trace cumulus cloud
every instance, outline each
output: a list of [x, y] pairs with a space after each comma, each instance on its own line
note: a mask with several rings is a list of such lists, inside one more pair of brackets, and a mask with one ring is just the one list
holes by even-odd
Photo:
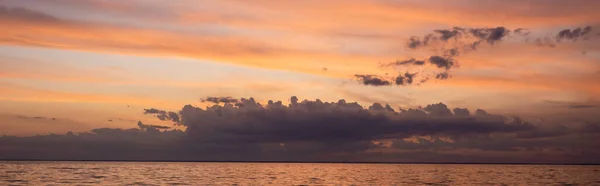
[[[599, 144], [589, 142], [598, 139], [600, 128], [597, 124], [589, 124], [576, 127], [534, 125], [521, 119], [492, 114], [480, 109], [471, 114], [468, 109], [462, 108], [451, 109], [443, 103], [430, 104], [424, 107], [397, 110], [386, 104], [377, 103], [364, 107], [355, 102], [348, 102], [342, 99], [336, 102], [326, 102], [319, 100], [301, 100], [294, 96], [289, 99], [289, 104], [271, 100], [264, 104], [257, 102], [252, 98], [243, 98], [234, 104], [229, 103], [203, 108], [187, 105], [177, 112], [154, 109], [144, 109], [145, 113], [153, 115], [162, 120], [168, 120], [168, 113], [177, 113], [179, 120], [173, 122], [186, 129], [182, 131], [165, 126], [145, 124], [139, 121], [136, 129], [99, 128], [79, 134], [69, 133], [62, 135], [48, 135], [25, 137], [0, 136], [0, 159], [90, 159], [105, 160], [109, 159], [130, 160], [200, 160], [225, 161], [229, 160], [246, 161], [266, 160], [277, 161], [335, 161], [341, 159], [351, 159], [356, 161], [396, 161], [408, 157], [394, 151], [399, 150], [409, 153], [431, 153], [437, 155], [430, 161], [455, 161], [443, 155], [445, 152], [459, 154], [465, 149], [496, 152], [503, 155], [505, 151], [529, 153], [537, 153], [546, 149], [583, 150], [588, 152], [585, 157], [578, 156], [576, 160], [592, 161], [591, 155], [598, 152]], [[555, 161], [576, 161], [559, 155], [561, 152], [556, 151], [558, 157]], [[372, 151], [384, 151], [390, 153], [378, 153], [375, 160]], [[526, 161], [528, 157], [522, 157], [512, 161]], [[472, 153], [461, 154], [466, 157], [475, 157]], [[498, 161], [509, 161], [508, 159], [498, 159]], [[421, 160], [414, 156], [413, 161]]]
[[299, 103], [297, 97], [292, 97], [289, 106], [284, 105], [280, 102], [270, 101], [264, 106], [252, 99], [242, 99], [238, 106], [231, 104], [215, 105], [206, 109], [187, 105], [180, 111], [181, 119], [180, 125], [187, 127], [187, 132], [204, 141], [263, 142], [279, 143], [292, 141], [337, 140], [370, 140], [401, 137], [416, 135], [451, 135], [500, 133], [530, 130], [534, 128], [530, 123], [519, 121], [508, 122], [506, 118], [489, 114], [484, 111], [478, 111], [474, 116], [455, 116], [444, 104], [440, 103], [426, 106], [423, 110], [417, 110], [420, 114], [416, 114], [412, 112], [396, 112], [388, 106], [384, 107], [380, 104], [375, 104], [366, 109], [356, 103], [347, 103], [344, 99], [337, 102], [323, 102], [318, 99], [314, 101], [304, 100]]

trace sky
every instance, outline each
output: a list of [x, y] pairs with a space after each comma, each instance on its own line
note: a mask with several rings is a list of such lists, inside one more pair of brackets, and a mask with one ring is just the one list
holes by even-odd
[[600, 108], [600, 11], [600, 1], [564, 0], [355, 0], [333, 1], [221, 0], [135, 0], [121, 1], [99, 0], [0, 0], [0, 92], [0, 159], [244, 160], [441, 162], [525, 162], [600, 163]]

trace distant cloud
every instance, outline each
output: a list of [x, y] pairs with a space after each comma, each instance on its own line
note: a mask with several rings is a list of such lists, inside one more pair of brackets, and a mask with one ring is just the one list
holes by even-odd
[[[414, 36], [410, 37], [406, 45], [409, 49], [417, 49], [427, 47], [440, 47], [451, 41], [454, 45], [449, 48], [443, 47], [444, 52], [451, 57], [457, 56], [461, 53], [475, 50], [480, 46], [482, 42], [492, 45], [507, 38], [512, 31], [504, 27], [500, 27], [490, 28], [467, 28], [455, 27], [451, 29], [442, 29], [434, 30], [433, 32], [420, 37], [418, 36]], [[524, 33], [524, 29], [517, 29], [520, 34]]]
[[438, 79], [445, 80], [443, 79], [448, 79], [450, 76], [448, 72], [442, 72], [437, 74], [436, 74], [435, 78]]
[[147, 131], [154, 131], [158, 132], [158, 130], [163, 129], [163, 130], [165, 129], [169, 129], [172, 127], [157, 125], [150, 125], [144, 124], [140, 121], [139, 120], [137, 124], [139, 128], [144, 130]]
[[557, 41], [568, 40], [577, 40], [584, 37], [589, 36], [592, 30], [592, 28], [591, 26], [587, 26], [583, 28], [576, 28], [572, 30], [570, 29], [565, 29], [559, 32], [557, 36]]
[[238, 102], [238, 100], [230, 97], [207, 97], [207, 98], [202, 100], [202, 102], [209, 102], [218, 104], [219, 103], [234, 103]]
[[363, 85], [380, 86], [384, 86], [391, 85], [391, 82], [387, 80], [380, 76], [372, 75], [356, 74], [355, 76]]
[[[552, 36], [546, 37], [535, 38], [534, 41], [536, 45], [541, 46], [552, 47], [552, 48], [557, 46], [560, 42], [568, 41], [575, 42], [581, 40], [588, 40], [593, 36], [592, 31], [592, 27], [590, 26], [586, 26], [584, 27], [580, 27], [572, 29], [564, 29]], [[526, 39], [531, 40], [531, 37]]]
[[585, 103], [572, 102], [562, 101], [548, 100], [544, 100], [544, 103], [558, 106], [563, 107], [574, 109], [581, 109], [596, 108], [600, 108], [600, 106], [595, 104]]
[[[379, 67], [383, 68], [388, 67], [421, 66], [428, 63], [439, 69], [445, 70], [443, 72], [421, 73], [420, 83], [426, 82], [430, 79], [444, 80], [451, 77], [450, 70], [458, 66], [459, 62], [454, 58], [461, 55], [476, 51], [482, 44], [493, 45], [510, 38], [509, 36], [514, 36], [522, 38], [526, 41], [534, 40], [537, 46], [546, 46], [555, 47], [558, 42], [565, 40], [576, 41], [580, 39], [588, 39], [592, 30], [592, 26], [572, 29], [565, 29], [557, 33], [555, 37], [530, 38], [531, 30], [524, 28], [519, 28], [512, 30], [501, 26], [490, 28], [467, 28], [455, 27], [451, 29], [437, 29], [432, 31], [432, 33], [427, 33], [422, 36], [413, 36], [409, 38], [405, 46], [410, 49], [425, 49], [437, 53], [425, 59], [418, 60], [412, 57], [407, 59], [383, 64]], [[409, 79], [402, 75], [396, 78], [396, 85], [407, 85], [413, 83], [405, 83], [404, 80]], [[393, 85], [380, 77], [374, 80], [382, 80], [378, 86]], [[367, 77], [377, 77], [377, 75], [371, 75]], [[366, 85], [372, 85], [369, 83], [362, 83]], [[583, 108], [586, 105], [579, 105]]]
[[180, 120], [179, 116], [178, 114], [174, 112], [170, 112], [153, 108], [149, 108], [151, 109], [144, 109], [144, 114], [150, 114], [154, 115], [159, 119], [165, 121], [163, 120], [168, 120], [176, 122], [179, 122]]
[[[0, 136], [0, 159], [88, 159], [105, 160], [109, 159], [132, 160], [288, 160], [301, 161], [334, 161], [340, 158], [352, 158], [358, 161], [369, 161], [373, 156], [382, 161], [392, 161], [406, 156], [392, 152], [396, 149], [412, 153], [430, 152], [435, 157], [426, 161], [453, 161], [445, 153], [456, 153], [473, 158], [478, 156], [461, 151], [467, 149], [473, 151], [488, 151], [487, 158], [494, 157], [494, 162], [528, 162], [541, 148], [551, 155], [549, 161], [562, 162], [593, 162], [600, 149], [598, 144], [590, 142], [598, 140], [600, 125], [591, 123], [579, 126], [539, 126], [523, 121], [519, 118], [510, 119], [501, 115], [495, 115], [479, 109], [472, 114], [467, 109], [457, 108], [452, 110], [442, 103], [431, 104], [421, 108], [401, 109], [397, 110], [386, 104], [375, 103], [367, 107], [341, 100], [334, 102], [300, 100], [294, 96], [286, 106], [280, 101], [269, 101], [262, 105], [251, 98], [241, 98], [235, 105], [230, 103], [203, 108], [186, 105], [178, 112], [179, 122], [173, 122], [186, 129], [182, 131], [165, 126], [145, 124], [138, 121], [138, 128], [130, 129], [99, 128], [83, 133], [75, 134], [22, 137]], [[177, 113], [155, 109], [145, 109], [145, 113], [152, 114], [162, 120], [166, 120], [164, 113]], [[562, 156], [571, 150], [588, 152], [586, 156]], [[513, 159], [501, 155], [508, 151], [521, 153], [520, 157]], [[376, 155], [369, 153], [373, 151], [385, 151]], [[408, 160], [419, 161], [418, 156]], [[391, 159], [380, 159], [384, 157], [395, 157]], [[557, 152], [551, 149], [565, 149]]]
[[18, 115], [16, 116], [17, 118], [26, 119], [42, 120], [58, 120], [55, 118], [51, 118], [39, 116], [26, 116]]
[[395, 81], [396, 85], [406, 85], [413, 84], [415, 76], [419, 73], [411, 73], [413, 74], [406, 72], [408, 73], [401, 74], [396, 77]]

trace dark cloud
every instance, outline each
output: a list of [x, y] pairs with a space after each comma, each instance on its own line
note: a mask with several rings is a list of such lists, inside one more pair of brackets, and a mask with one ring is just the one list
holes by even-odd
[[140, 129], [148, 131], [158, 131], [160, 129], [169, 129], [172, 127], [157, 125], [148, 125], [144, 124], [140, 121], [139, 120], [137, 124]]
[[400, 74], [400, 75], [396, 77], [395, 81], [396, 85], [406, 85], [413, 84], [415, 76], [418, 74], [416, 73], [411, 73], [413, 74], [406, 72], [408, 73]]
[[453, 59], [449, 58], [447, 58], [439, 56], [431, 56], [428, 61], [432, 64], [439, 68], [443, 68], [448, 69], [452, 68], [456, 64]]
[[[563, 40], [567, 40], [576, 41], [580, 39], [588, 39], [591, 35], [592, 27], [588, 26], [572, 29], [566, 29], [559, 31], [557, 35], [552, 37], [530, 38], [531, 31], [525, 28], [519, 28], [512, 30], [502, 26], [497, 27], [473, 28], [467, 28], [455, 27], [451, 29], [437, 29], [430, 33], [423, 34], [423, 36], [411, 36], [405, 45], [410, 49], [417, 49], [426, 48], [436, 53], [425, 60], [418, 60], [411, 58], [382, 65], [382, 67], [414, 65], [422, 65], [428, 62], [436, 67], [446, 69], [444, 72], [437, 72], [433, 75], [422, 77], [421, 83], [425, 82], [431, 78], [442, 80], [447, 79], [451, 76], [449, 70], [457, 65], [458, 62], [455, 57], [471, 52], [476, 51], [482, 44], [493, 45], [507, 39], [512, 35], [521, 37], [527, 42], [532, 41], [539, 46], [555, 47], [557, 43]], [[403, 82], [404, 77], [398, 77], [399, 82]], [[586, 105], [581, 105], [582, 109]]]
[[424, 60], [418, 60], [414, 58], [407, 59], [385, 64], [382, 65], [382, 67], [394, 66], [398, 66], [413, 65], [419, 66], [423, 65], [427, 62], [430, 64], [435, 66], [435, 67], [444, 69], [448, 70], [454, 67], [458, 64], [452, 57], [447, 57], [435, 55], [434, 55]]
[[202, 100], [202, 102], [209, 102], [218, 104], [219, 103], [237, 103], [238, 101], [238, 100], [233, 98], [229, 96], [227, 97], [207, 97], [207, 98]]
[[[381, 65], [381, 67], [400, 66], [412, 65], [419, 66], [429, 63], [435, 67], [444, 70], [443, 72], [438, 72], [432, 75], [422, 75], [418, 78], [420, 79], [419, 83], [424, 83], [432, 78], [443, 80], [450, 77], [449, 70], [459, 65], [456, 61], [450, 57], [446, 57], [434, 55], [425, 60], [418, 60], [414, 58], [407, 59]], [[409, 85], [414, 83], [418, 73], [412, 73], [406, 72], [399, 75], [392, 81], [397, 85]], [[375, 78], [384, 82], [378, 86], [391, 85], [390, 80], [386, 80], [381, 77], [373, 75], [367, 76], [361, 79], [370, 78]], [[362, 84], [369, 85], [364, 83]]]
[[590, 36], [587, 34], [590, 34], [592, 30], [592, 28], [591, 26], [587, 26], [583, 28], [567, 29], [562, 30], [557, 34], [556, 39], [557, 41], [568, 40], [577, 40], [586, 36]]
[[408, 65], [423, 65], [425, 64], [425, 60], [417, 60], [414, 58], [409, 58], [411, 59], [403, 60], [399, 60], [395, 62], [389, 63], [382, 66], [390, 66], [397, 65], [395, 66]]
[[178, 114], [174, 112], [161, 110], [153, 108], [149, 108], [151, 109], [144, 109], [144, 114], [149, 114], [154, 115], [159, 119], [165, 121], [165, 120], [169, 120], [175, 122], [179, 122], [180, 120], [180, 118]]
[[507, 29], [504, 27], [498, 27], [494, 28], [481, 28], [469, 29], [472, 35], [480, 39], [480, 40], [484, 40], [490, 44], [493, 44], [501, 40], [507, 36], [511, 31]]
[[[451, 29], [438, 29], [433, 31], [433, 33], [426, 34], [422, 37], [414, 36], [410, 37], [406, 45], [409, 49], [415, 49], [432, 46], [438, 47], [442, 47], [443, 51], [451, 56], [458, 56], [461, 52], [465, 52], [469, 50], [475, 50], [483, 41], [491, 45], [492, 45], [508, 37], [512, 31], [504, 27], [500, 26], [501, 27], [489, 28], [467, 28], [455, 27]], [[530, 34], [525, 29], [521, 28], [515, 30], [519, 35]], [[448, 42], [452, 42], [453, 45], [449, 48], [445, 47]]]
[[438, 79], [445, 80], [443, 79], [448, 79], [450, 76], [448, 72], [442, 72], [437, 74], [436, 74], [435, 78]]
[[453, 109], [454, 114], [457, 116], [470, 116], [470, 111], [468, 109], [464, 108], [457, 108]]
[[476, 50], [484, 42], [491, 45], [508, 38], [512, 33], [516, 36], [520, 36], [527, 41], [533, 40], [537, 45], [555, 47], [557, 42], [567, 40], [576, 41], [582, 39], [587, 40], [592, 34], [592, 27], [588, 26], [571, 29], [564, 29], [558, 32], [554, 37], [530, 38], [531, 31], [525, 28], [519, 28], [512, 30], [500, 26], [493, 28], [465, 28], [455, 27], [452, 29], [439, 29], [434, 31], [421, 37], [413, 36], [408, 39], [406, 46], [411, 49], [416, 49], [426, 47], [433, 47], [441, 50], [444, 55], [453, 57], [458, 55]]
[[[590, 26], [586, 26], [584, 27], [580, 27], [572, 29], [564, 29], [552, 36], [545, 37], [533, 38], [534, 43], [538, 46], [550, 47], [554, 48], [555, 47], [561, 42], [566, 41], [570, 41], [575, 42], [581, 40], [588, 40], [593, 36], [592, 31], [592, 27]], [[526, 41], [532, 40], [532, 38], [527, 38]]]
[[366, 75], [356, 74], [355, 76], [363, 85], [380, 86], [384, 86], [391, 85], [390, 81], [386, 80], [382, 77], [374, 75]]
[[426, 114], [416, 114], [409, 112], [395, 112], [389, 107], [384, 107], [379, 104], [375, 104], [367, 109], [355, 103], [347, 103], [343, 100], [336, 102], [323, 102], [319, 100], [298, 102], [296, 98], [292, 96], [290, 105], [286, 106], [278, 102], [270, 102], [264, 106], [251, 99], [242, 99], [242, 106], [236, 106], [228, 103], [222, 106], [217, 105], [204, 109], [188, 105], [184, 106], [180, 112], [181, 116], [181, 125], [187, 127], [187, 133], [192, 134], [200, 140], [204, 141], [243, 142], [280, 143], [294, 141], [349, 140], [370, 140], [392, 138], [402, 136], [439, 134], [444, 135], [481, 134], [513, 132], [533, 129], [533, 126], [525, 122], [505, 123], [505, 118], [492, 115], [482, 111], [471, 117], [457, 117], [442, 103], [427, 106], [423, 110]]
[[[252, 99], [242, 98], [236, 105], [229, 103], [202, 108], [186, 104], [178, 113], [180, 121], [176, 122], [184, 131], [165, 126], [145, 124], [138, 121], [138, 128], [128, 129], [100, 128], [77, 134], [70, 132], [64, 135], [42, 135], [27, 137], [0, 136], [0, 159], [66, 159], [75, 160], [84, 159], [107, 160], [169, 160], [254, 161], [258, 160], [281, 161], [333, 161], [350, 158], [356, 161], [397, 161], [408, 156], [392, 152], [394, 148], [409, 153], [428, 153], [432, 155], [427, 161], [453, 161], [444, 154], [462, 154], [465, 158], [482, 156], [495, 161], [530, 162], [529, 158], [540, 151], [547, 152], [551, 149], [561, 149], [550, 151], [556, 155], [554, 162], [569, 161], [593, 162], [600, 145], [591, 141], [598, 141], [598, 125], [590, 124], [577, 127], [533, 125], [518, 118], [508, 119], [504, 116], [491, 114], [478, 108], [473, 115], [467, 109], [457, 108], [452, 111], [443, 103], [432, 104], [421, 108], [401, 109], [397, 111], [387, 104], [374, 103], [366, 108], [356, 103], [343, 100], [332, 102], [301, 100], [291, 96], [289, 104], [285, 105], [280, 101], [269, 101], [263, 105]], [[559, 155], [573, 151], [584, 151], [592, 155], [569, 158]], [[463, 152], [464, 149], [493, 152], [498, 156], [480, 155]], [[145, 113], [152, 114], [161, 119], [166, 111], [146, 108]], [[512, 159], [505, 155], [508, 151], [516, 153], [533, 153], [530, 155]], [[409, 157], [407, 161], [423, 160], [416, 157]], [[372, 151], [384, 151], [375, 155]]]

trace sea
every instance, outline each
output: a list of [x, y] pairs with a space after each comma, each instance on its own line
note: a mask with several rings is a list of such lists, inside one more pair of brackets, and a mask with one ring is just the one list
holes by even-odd
[[0, 185], [600, 185], [600, 166], [584, 165], [497, 165], [475, 164], [361, 164], [339, 163], [224, 163], [182, 162], [73, 162], [8, 161], [0, 163]]

